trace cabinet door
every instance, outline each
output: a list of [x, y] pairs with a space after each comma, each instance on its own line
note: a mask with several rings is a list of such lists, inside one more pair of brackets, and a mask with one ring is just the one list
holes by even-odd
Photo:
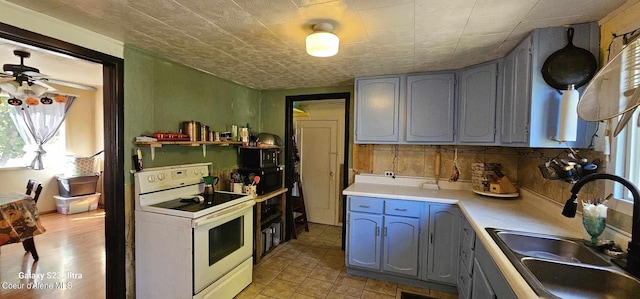
[[419, 226], [419, 218], [414, 218], [391, 216], [384, 216], [383, 242], [384, 246], [383, 270], [387, 271], [416, 277], [418, 274]]
[[399, 116], [400, 94], [400, 76], [391, 76], [393, 77], [375, 78], [362, 78], [356, 80], [356, 104], [355, 141], [361, 143], [381, 141], [386, 142], [399, 142]]
[[479, 144], [495, 142], [496, 128], [497, 77], [497, 62], [492, 63], [466, 69], [462, 71], [460, 82], [458, 141], [462, 143], [475, 143]]
[[456, 206], [448, 205], [440, 205], [432, 204], [429, 209], [429, 245], [427, 267], [427, 279], [444, 283], [452, 284], [456, 284], [458, 267], [460, 224], [461, 219], [459, 210]]
[[474, 267], [472, 279], [471, 298], [474, 299], [488, 299], [497, 298], [495, 293], [492, 288], [490, 283], [482, 269], [477, 260], [474, 259]]
[[452, 143], [454, 140], [454, 115], [455, 93], [455, 74], [451, 73], [445, 74], [419, 75], [407, 76], [407, 116], [406, 141], [433, 142], [447, 142]]
[[[531, 76], [530, 78], [532, 64], [531, 51], [531, 36], [523, 40], [513, 51], [513, 94], [511, 101], [510, 122], [507, 124], [511, 143], [528, 144], [529, 138], [529, 129], [531, 89]], [[503, 122], [503, 127], [506, 125]]]
[[380, 269], [381, 245], [381, 231], [382, 215], [356, 213], [348, 212], [348, 230], [347, 234], [348, 240], [347, 248], [348, 258], [348, 265], [379, 270]]

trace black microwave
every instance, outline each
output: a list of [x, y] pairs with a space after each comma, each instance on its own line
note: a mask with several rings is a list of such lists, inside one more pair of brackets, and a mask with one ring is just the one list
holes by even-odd
[[274, 167], [270, 168], [239, 168], [238, 173], [245, 178], [256, 175], [260, 177], [259, 183], [257, 185], [256, 191], [257, 195], [263, 195], [283, 188], [283, 172], [281, 167]]
[[279, 164], [280, 149], [279, 148], [241, 147], [239, 150], [239, 159], [241, 168], [270, 168], [277, 167]]

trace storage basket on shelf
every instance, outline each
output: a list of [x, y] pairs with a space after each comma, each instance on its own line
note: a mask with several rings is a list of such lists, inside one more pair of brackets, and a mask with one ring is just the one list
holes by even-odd
[[80, 176], [95, 175], [97, 172], [97, 156], [104, 151], [100, 151], [93, 155], [88, 157], [72, 156], [67, 156], [67, 163], [65, 172], [65, 176]]

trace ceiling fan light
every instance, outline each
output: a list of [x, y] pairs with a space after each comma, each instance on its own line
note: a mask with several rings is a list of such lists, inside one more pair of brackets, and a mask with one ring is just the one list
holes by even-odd
[[19, 86], [19, 84], [15, 81], [8, 81], [10, 82], [6, 82], [0, 83], [0, 89], [1, 89], [10, 94], [16, 94], [18, 90]]
[[322, 23], [314, 25], [314, 32], [306, 37], [306, 50], [309, 55], [316, 57], [328, 57], [333, 56], [337, 54], [339, 50], [339, 37], [332, 33], [333, 27], [329, 24], [325, 23]]
[[36, 97], [38, 97], [42, 95], [49, 90], [48, 89], [48, 88], [35, 84], [31, 86], [30, 87]]

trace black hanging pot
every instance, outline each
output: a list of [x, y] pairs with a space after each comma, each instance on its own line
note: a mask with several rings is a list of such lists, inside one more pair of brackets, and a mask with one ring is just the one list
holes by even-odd
[[574, 29], [570, 27], [567, 31], [568, 44], [563, 48], [551, 54], [544, 63], [542, 69], [542, 75], [546, 83], [552, 87], [559, 90], [566, 90], [569, 85], [573, 84], [576, 89], [584, 85], [590, 81], [596, 73], [598, 66], [595, 56], [588, 50], [574, 46], [573, 43]]

